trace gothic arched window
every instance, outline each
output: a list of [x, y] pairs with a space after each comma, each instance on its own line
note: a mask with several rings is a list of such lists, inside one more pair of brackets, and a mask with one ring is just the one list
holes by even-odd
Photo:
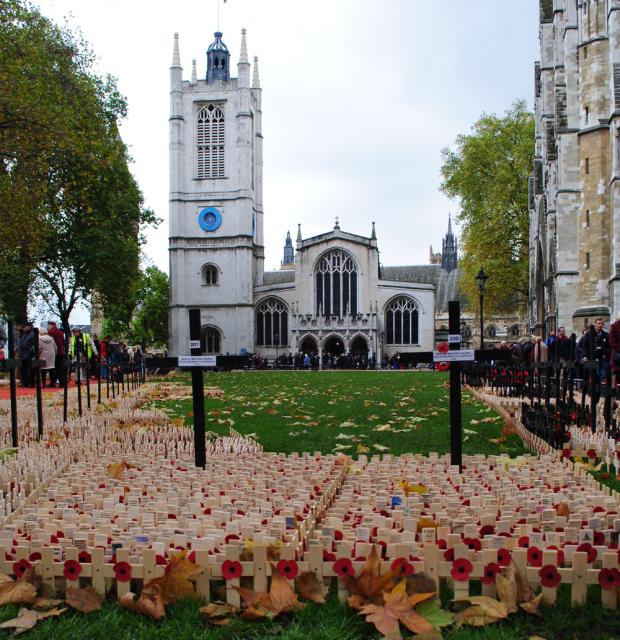
[[341, 318], [347, 315], [354, 315], [358, 314], [357, 295], [357, 270], [353, 259], [346, 251], [335, 249], [326, 253], [319, 259], [315, 268], [316, 302], [316, 314], [328, 316], [333, 315]]
[[394, 344], [405, 345], [418, 344], [418, 310], [414, 300], [406, 296], [402, 296], [392, 299], [386, 306], [385, 320], [386, 334], [386, 344]]
[[221, 352], [221, 336], [220, 332], [217, 328], [208, 326], [202, 329], [201, 334], [201, 345], [203, 353], [215, 354]]
[[202, 179], [225, 178], [225, 126], [224, 105], [208, 104], [201, 108], [197, 115], [197, 178]]
[[520, 334], [520, 332], [519, 325], [515, 324], [516, 325], [511, 326], [508, 333], [510, 338], [518, 338]]
[[219, 279], [219, 275], [218, 270], [216, 266], [211, 264], [203, 266], [202, 273], [202, 284], [207, 286], [212, 285], [216, 285]]
[[485, 329], [485, 333], [486, 337], [495, 338], [497, 334], [497, 329], [494, 325], [490, 325]]
[[267, 298], [258, 305], [256, 319], [256, 342], [257, 346], [284, 346], [288, 345], [288, 311], [286, 305], [281, 301], [276, 298]]

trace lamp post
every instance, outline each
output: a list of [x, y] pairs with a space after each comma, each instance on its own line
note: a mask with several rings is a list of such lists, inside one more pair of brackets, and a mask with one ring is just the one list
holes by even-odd
[[483, 318], [483, 306], [484, 290], [486, 281], [489, 277], [484, 271], [482, 267], [481, 267], [478, 273], [475, 277], [475, 280], [478, 287], [479, 293], [480, 315], [480, 350], [484, 350]]

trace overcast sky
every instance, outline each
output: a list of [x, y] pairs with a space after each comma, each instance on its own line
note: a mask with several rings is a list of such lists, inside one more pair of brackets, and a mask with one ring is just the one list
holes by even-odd
[[[294, 235], [299, 222], [305, 238], [331, 229], [338, 214], [342, 230], [370, 236], [371, 222], [376, 221], [381, 261], [387, 265], [428, 263], [429, 244], [439, 248], [449, 212], [455, 213], [459, 206], [439, 192], [442, 148], [453, 143], [458, 133], [466, 133], [481, 113], [501, 113], [520, 97], [532, 105], [534, 61], [538, 58], [538, 0], [293, 0], [230, 0], [220, 8], [220, 27], [231, 54], [231, 73], [236, 76], [241, 27], [246, 27], [250, 59], [257, 54], [263, 92], [264, 190], [266, 270], [278, 267], [287, 229]], [[43, 13], [58, 22], [67, 21], [80, 29], [98, 56], [98, 71], [117, 76], [119, 89], [128, 99], [129, 113], [120, 130], [134, 160], [132, 169], [147, 203], [164, 221], [157, 231], [149, 233], [145, 253], [158, 266], [167, 271], [169, 70], [174, 32], [179, 33], [184, 79], [190, 79], [192, 57], [197, 60], [199, 78], [205, 76], [207, 48], [217, 28], [217, 0], [177, 0], [173, 2], [136, 0], [38, 0]]]

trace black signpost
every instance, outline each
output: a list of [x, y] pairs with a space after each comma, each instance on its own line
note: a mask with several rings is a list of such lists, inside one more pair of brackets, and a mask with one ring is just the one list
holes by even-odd
[[[191, 367], [192, 383], [192, 391], [194, 422], [194, 434], [195, 462], [196, 466], [204, 469], [206, 465], [205, 436], [204, 388], [203, 375], [203, 371], [202, 367]], [[201, 352], [200, 339], [201, 328], [200, 309], [189, 309], [189, 315], [190, 337], [190, 352], [192, 356], [200, 356]]]
[[461, 363], [469, 361], [484, 362], [509, 360], [511, 356], [510, 351], [493, 349], [487, 350], [469, 350], [461, 355], [456, 355], [454, 351], [460, 351], [460, 303], [456, 301], [449, 301], [449, 329], [448, 344], [449, 348], [446, 353], [431, 352], [403, 353], [399, 354], [401, 363], [410, 364], [440, 362], [450, 363], [450, 424], [451, 446], [451, 464], [457, 466], [462, 470], [462, 459], [461, 372]]

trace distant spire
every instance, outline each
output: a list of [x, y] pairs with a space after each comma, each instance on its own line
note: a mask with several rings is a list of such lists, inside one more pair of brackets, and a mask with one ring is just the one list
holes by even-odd
[[450, 235], [452, 235], [451, 216], [451, 215], [449, 212], [449, 217], [448, 230], [447, 234]]
[[253, 88], [260, 88], [259, 72], [258, 63], [258, 57], [254, 56], [253, 60], [254, 60], [253, 72], [252, 87]]
[[376, 232], [375, 227], [375, 223], [373, 220], [372, 225], [371, 239], [375, 239], [376, 241]]
[[246, 38], [246, 29], [242, 27], [241, 36], [241, 47], [239, 61], [241, 63], [247, 63], [249, 62], [248, 58]]
[[197, 84], [197, 74], [196, 59], [192, 59], [192, 67], [191, 84]]
[[173, 54], [172, 63], [171, 67], [176, 67], [181, 68], [180, 56], [179, 47], [179, 34], [175, 32], [174, 37]]
[[285, 242], [282, 266], [286, 265], [290, 265], [294, 263], [294, 251], [290, 234], [290, 231], [287, 231], [286, 239]]
[[297, 238], [295, 239], [298, 241], [302, 241], [301, 226], [301, 224], [298, 224]]

